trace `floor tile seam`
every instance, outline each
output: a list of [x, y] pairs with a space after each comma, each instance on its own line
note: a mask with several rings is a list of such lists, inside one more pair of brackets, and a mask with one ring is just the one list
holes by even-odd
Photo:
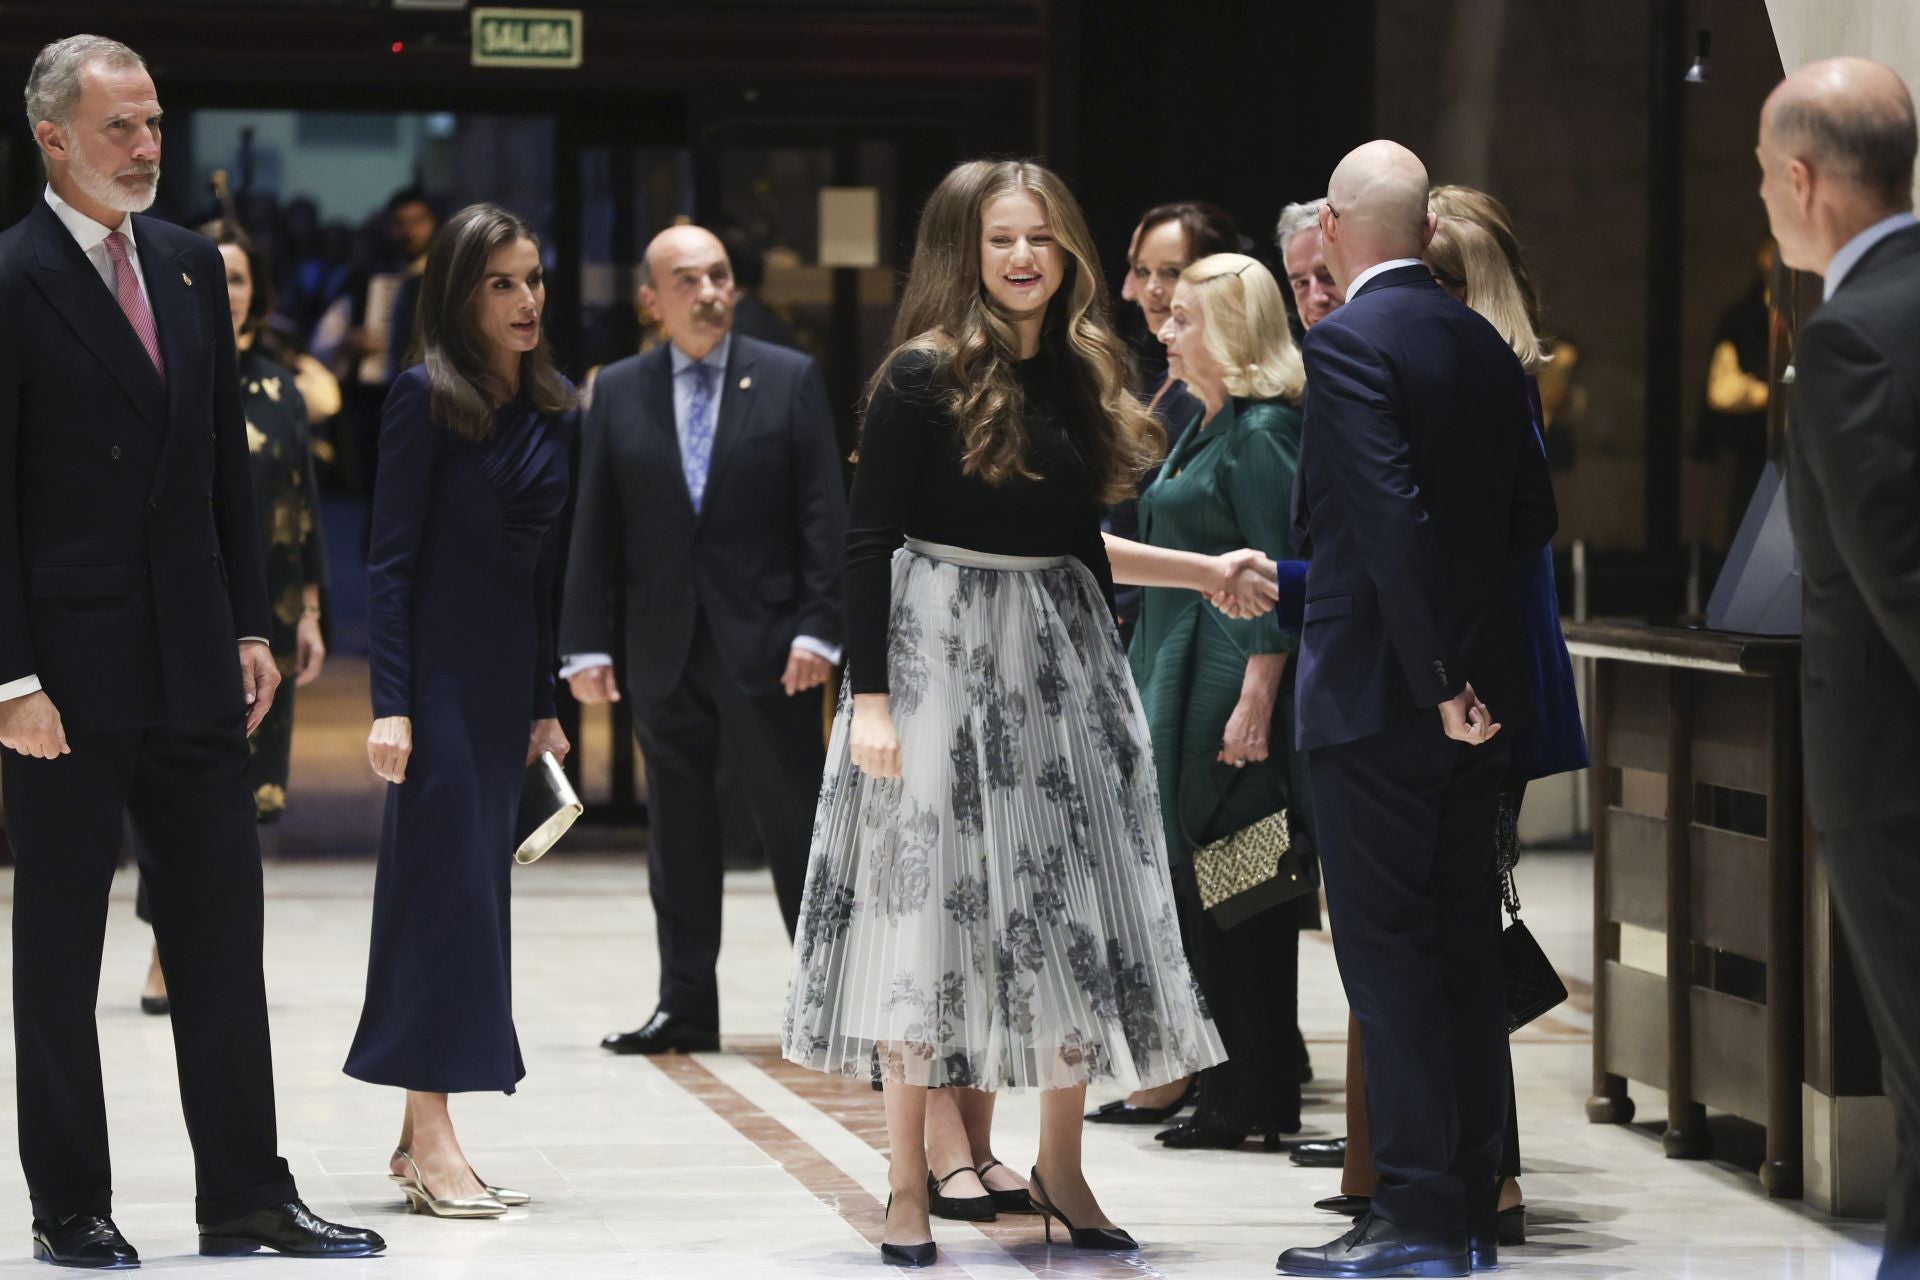
[[[650, 1063], [777, 1164], [820, 1204], [876, 1248], [881, 1243], [885, 1209], [859, 1182], [791, 1128], [715, 1074], [697, 1055], [671, 1054], [648, 1059]], [[943, 1254], [927, 1274], [973, 1278], [971, 1272]], [[826, 1170], [805, 1173], [792, 1149], [800, 1148]]]
[[[885, 1155], [887, 1148], [873, 1135], [860, 1132], [797, 1087], [804, 1082], [817, 1082], [821, 1077], [805, 1068], [789, 1062], [777, 1054], [750, 1055], [745, 1060], [758, 1069], [798, 1102], [835, 1124], [878, 1153]], [[1034, 1271], [1032, 1265], [1011, 1250], [1012, 1236], [1030, 1234], [1031, 1220], [1021, 1215], [1017, 1222], [969, 1223], [983, 1238], [998, 1247], [1009, 1264], [1017, 1265], [1027, 1274], [1039, 1276], [1047, 1273]]]

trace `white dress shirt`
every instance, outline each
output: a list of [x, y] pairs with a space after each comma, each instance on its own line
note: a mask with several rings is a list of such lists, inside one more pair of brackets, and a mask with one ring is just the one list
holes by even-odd
[[1366, 283], [1376, 276], [1385, 272], [1407, 266], [1420, 266], [1424, 268], [1426, 264], [1422, 259], [1409, 257], [1391, 260], [1374, 265], [1361, 272], [1345, 289], [1344, 296], [1350, 300], [1355, 297]]
[[[113, 276], [113, 264], [106, 247], [107, 236], [118, 230], [126, 241], [128, 259], [148, 308], [152, 310], [129, 213], [123, 214], [121, 222], [113, 228], [103, 225], [75, 209], [56, 194], [49, 184], [44, 191], [45, 201], [75, 240], [98, 274], [109, 294], [117, 299]], [[42, 687], [36, 673], [0, 685], [0, 701], [7, 701], [39, 691]], [[240, 637], [241, 642], [254, 641], [264, 644], [268, 643], [264, 637]]]
[[[717, 430], [722, 399], [726, 390], [724, 373], [730, 353], [731, 333], [727, 333], [708, 355], [697, 361], [674, 344], [669, 347], [673, 407], [676, 421], [676, 434], [682, 456], [685, 456], [695, 387], [693, 378], [680, 376], [697, 362], [721, 370], [722, 376], [716, 379], [710, 409]], [[561, 679], [568, 679], [581, 672], [614, 664], [611, 654], [597, 652], [566, 655], [559, 673]], [[842, 649], [812, 636], [802, 635], [794, 639], [791, 647], [814, 654], [835, 666], [840, 665]]]
[[1889, 216], [1858, 233], [1833, 256], [1825, 275], [1823, 289], [1823, 300], [1830, 300], [1850, 272], [1868, 252], [1886, 238], [1919, 222], [1914, 213], [1905, 211]]

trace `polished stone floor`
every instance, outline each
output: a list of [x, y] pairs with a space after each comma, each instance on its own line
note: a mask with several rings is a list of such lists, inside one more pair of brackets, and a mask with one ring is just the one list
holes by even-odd
[[[345, 1078], [339, 1068], [359, 1011], [372, 883], [369, 859], [280, 856], [268, 863], [268, 953], [283, 1150], [316, 1210], [384, 1232], [391, 1254], [375, 1262], [203, 1261], [193, 1255], [190, 1157], [179, 1115], [168, 1026], [136, 1008], [148, 945], [125, 874], [116, 885], [98, 1013], [114, 1140], [117, 1219], [152, 1267], [174, 1274], [453, 1277], [832, 1277], [881, 1275], [875, 1252], [886, 1180], [877, 1094], [786, 1067], [774, 1054], [788, 950], [765, 876], [730, 875], [723, 970], [725, 1053], [660, 1061], [610, 1057], [596, 1046], [604, 1033], [637, 1025], [653, 1007], [656, 966], [643, 860], [629, 853], [570, 848], [516, 874], [515, 949], [518, 1025], [530, 1074], [518, 1095], [460, 1098], [454, 1112], [474, 1164], [490, 1179], [532, 1191], [536, 1203], [495, 1222], [447, 1222], [409, 1215], [383, 1174], [399, 1121], [399, 1096]], [[1507, 1273], [1599, 1280], [1614, 1276], [1830, 1278], [1872, 1275], [1879, 1227], [1830, 1221], [1798, 1203], [1770, 1202], [1742, 1162], [1668, 1162], [1653, 1129], [1588, 1126], [1590, 870], [1580, 855], [1533, 854], [1520, 870], [1529, 923], [1568, 978], [1575, 999], [1515, 1038], [1532, 1242], [1503, 1252]], [[1087, 1257], [1043, 1245], [1037, 1219], [936, 1226], [946, 1277], [1218, 1277], [1267, 1275], [1280, 1248], [1328, 1239], [1344, 1226], [1310, 1207], [1337, 1179], [1260, 1151], [1167, 1153], [1143, 1130], [1088, 1129], [1085, 1157], [1108, 1210], [1146, 1245], [1138, 1259]], [[1302, 1018], [1316, 1069], [1305, 1138], [1339, 1133], [1345, 1008], [1324, 934], [1302, 940]], [[374, 789], [358, 780], [353, 741], [316, 760], [316, 714], [301, 748], [309, 823], [370, 816]], [[16, 1163], [0, 1161], [0, 1275], [29, 1273], [26, 1200]], [[1033, 1157], [1037, 1109], [1031, 1094], [1004, 1099], [997, 1152], [1016, 1167]], [[13, 1089], [0, 1087], [0, 1130], [12, 1127]], [[1658, 1094], [1638, 1092], [1641, 1116], [1664, 1114]], [[283, 833], [284, 848], [301, 843], [297, 823]]]

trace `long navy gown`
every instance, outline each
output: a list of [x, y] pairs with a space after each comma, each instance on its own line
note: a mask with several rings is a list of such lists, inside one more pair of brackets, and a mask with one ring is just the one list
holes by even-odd
[[368, 1082], [427, 1092], [512, 1091], [524, 1073], [511, 1007], [510, 886], [514, 826], [532, 720], [554, 716], [554, 586], [576, 413], [550, 419], [520, 397], [496, 411], [491, 438], [479, 444], [464, 441], [433, 420], [424, 365], [401, 374], [384, 408], [369, 560], [370, 665], [374, 716], [410, 716], [413, 748], [403, 783], [388, 786], [376, 879], [370, 958], [363, 1014], [344, 1070]]

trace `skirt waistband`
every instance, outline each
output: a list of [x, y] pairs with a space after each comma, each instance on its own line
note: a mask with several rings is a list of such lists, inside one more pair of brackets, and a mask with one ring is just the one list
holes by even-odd
[[1073, 557], [1065, 555], [1055, 556], [1022, 556], [1002, 555], [906, 538], [905, 549], [913, 554], [962, 567], [979, 569], [1017, 572], [1045, 570], [1067, 564]]

